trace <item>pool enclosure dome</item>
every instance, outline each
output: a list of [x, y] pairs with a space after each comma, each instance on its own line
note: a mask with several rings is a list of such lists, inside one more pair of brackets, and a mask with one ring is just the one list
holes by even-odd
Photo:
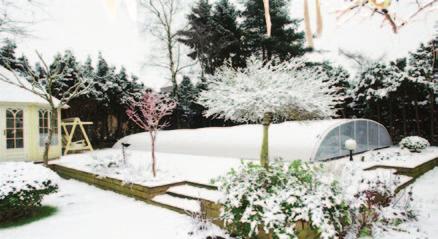
[[[269, 151], [271, 159], [280, 157], [286, 160], [294, 160], [298, 159], [312, 161], [321, 161], [349, 155], [349, 151], [344, 146], [346, 140], [355, 139], [357, 143], [356, 153], [392, 146], [392, 140], [385, 127], [375, 121], [364, 119], [335, 119], [333, 120], [297, 121], [272, 124], [269, 130]], [[232, 157], [246, 159], [259, 159], [262, 137], [262, 125], [239, 125], [239, 126], [173, 130], [159, 132], [156, 147], [157, 152], [225, 157]], [[120, 147], [122, 142], [131, 143], [130, 149], [143, 150], [150, 150], [150, 139], [148, 133], [141, 133], [128, 136], [116, 143], [114, 147]]]

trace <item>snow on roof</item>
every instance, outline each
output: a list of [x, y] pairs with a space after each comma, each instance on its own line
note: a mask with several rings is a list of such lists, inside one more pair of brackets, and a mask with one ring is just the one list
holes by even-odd
[[[42, 105], [49, 106], [48, 102], [39, 96], [27, 90], [23, 89], [19, 87], [5, 82], [0, 79], [0, 103], [18, 103], [29, 104]], [[9, 80], [17, 82], [16, 76], [9, 70], [1, 66], [0, 67], [0, 75], [4, 76]], [[25, 84], [31, 88], [30, 83], [24, 78], [23, 78], [17, 74], [18, 77], [21, 77], [21, 83]], [[60, 102], [54, 98], [55, 104], [57, 104]]]
[[[262, 140], [262, 125], [242, 125], [231, 127], [220, 127], [196, 129], [189, 129], [162, 131], [158, 133], [156, 149], [159, 152], [199, 155], [229, 157], [239, 157], [243, 159], [258, 159], [259, 157]], [[316, 146], [318, 146], [321, 139], [331, 129], [339, 125], [354, 120], [344, 119], [337, 119], [333, 120], [299, 121], [281, 123], [271, 125], [269, 132], [270, 158], [282, 157], [287, 160], [293, 160], [298, 159], [307, 160], [311, 160]], [[143, 150], [150, 150], [150, 143], [148, 133], [141, 133], [124, 137], [113, 146], [119, 149], [122, 142], [127, 142], [131, 144], [130, 149]]]

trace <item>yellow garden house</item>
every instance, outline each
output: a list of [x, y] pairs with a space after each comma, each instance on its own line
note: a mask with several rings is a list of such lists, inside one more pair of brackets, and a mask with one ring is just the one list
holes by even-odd
[[[50, 114], [50, 107], [47, 102], [37, 95], [16, 86], [0, 81], [0, 161], [42, 161], [44, 148], [44, 143], [47, 137], [49, 127], [51, 127], [49, 118]], [[62, 144], [60, 130], [61, 117], [59, 111], [57, 120], [55, 127], [56, 128], [50, 149], [49, 156], [50, 159], [60, 157], [62, 153]], [[0, 66], [1, 73], [5, 75], [12, 73]]]

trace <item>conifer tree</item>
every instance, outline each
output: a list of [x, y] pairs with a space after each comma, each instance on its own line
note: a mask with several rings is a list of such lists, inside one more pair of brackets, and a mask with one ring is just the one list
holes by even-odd
[[429, 133], [432, 140], [435, 136], [435, 109], [436, 105], [435, 94], [435, 87], [433, 80], [433, 53], [434, 49], [433, 42], [431, 41], [425, 44], [421, 44], [414, 52], [410, 52], [409, 55], [407, 70], [410, 76], [414, 77], [419, 83], [428, 88], [426, 94], [428, 94], [429, 114], [429, 121], [430, 122], [429, 129]]
[[243, 39], [243, 32], [237, 21], [239, 13], [233, 4], [231, 4], [229, 0], [219, 0], [215, 5], [213, 11], [213, 21], [216, 33], [217, 50], [213, 64], [214, 68], [215, 69], [221, 66], [229, 59], [234, 67], [244, 67], [246, 63], [246, 51]]
[[274, 57], [278, 57], [282, 60], [288, 60], [295, 56], [299, 56], [304, 54], [306, 50], [303, 45], [304, 43], [304, 33], [297, 30], [299, 21], [290, 17], [288, 11], [288, 6], [289, 2], [286, 0], [270, 0], [270, 13], [272, 25], [271, 33], [271, 37], [266, 37], [266, 25], [264, 19], [264, 6], [262, 1], [244, 0], [245, 10], [241, 13], [244, 19], [242, 25], [249, 50], [254, 53], [257, 53], [261, 55], [265, 61], [273, 58]]
[[9, 69], [17, 70], [18, 66], [16, 56], [16, 50], [17, 46], [15, 42], [9, 39], [5, 39], [4, 41], [4, 45], [0, 48], [0, 66], [2, 66]]
[[181, 113], [180, 115], [182, 116], [184, 120], [185, 126], [189, 128], [193, 127], [195, 118], [198, 117], [202, 116], [200, 111], [197, 111], [195, 105], [196, 105], [197, 93], [198, 93], [195, 87], [192, 83], [189, 77], [185, 76], [184, 77], [181, 83], [180, 82], [179, 93], [178, 91], [180, 101], [177, 107], [177, 108]]

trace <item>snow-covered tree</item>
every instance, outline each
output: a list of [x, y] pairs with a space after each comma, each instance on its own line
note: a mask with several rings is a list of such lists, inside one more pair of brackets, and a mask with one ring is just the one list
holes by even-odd
[[208, 109], [203, 113], [207, 117], [216, 117], [239, 122], [262, 122], [264, 127], [263, 140], [261, 154], [261, 163], [264, 167], [268, 167], [268, 129], [273, 119], [294, 119], [327, 117], [334, 116], [336, 112], [335, 106], [341, 98], [335, 94], [336, 88], [330, 87], [331, 83], [327, 74], [320, 66], [307, 66], [304, 58], [297, 58], [278, 64], [274, 61], [264, 62], [259, 57], [249, 57], [246, 68], [240, 68], [236, 69], [230, 66], [224, 66], [218, 69], [215, 75], [208, 79], [208, 89], [200, 93], [198, 102]]
[[168, 124], [167, 122], [163, 122], [163, 118], [170, 115], [176, 106], [176, 102], [171, 99], [165, 95], [157, 93], [151, 92], [146, 91], [143, 96], [139, 101], [132, 99], [131, 102], [126, 111], [126, 113], [130, 119], [140, 127], [149, 133], [151, 140], [152, 169], [153, 177], [156, 177], [156, 167], [155, 146], [157, 135], [159, 130], [167, 126]]
[[416, 83], [422, 85], [427, 88], [429, 101], [429, 109], [430, 133], [431, 137], [434, 137], [434, 128], [436, 100], [435, 98], [436, 82], [433, 81], [433, 53], [434, 49], [433, 42], [429, 41], [428, 43], [424, 44], [420, 44], [419, 48], [414, 51], [409, 53], [409, 57], [408, 61], [407, 70], [410, 76], [412, 76]]
[[181, 81], [178, 93], [180, 101], [179, 102], [177, 108], [181, 113], [180, 114], [185, 122], [185, 127], [192, 127], [194, 119], [198, 116], [202, 117], [200, 111], [196, 109], [197, 103], [196, 105], [196, 100], [198, 95], [198, 91], [191, 81], [189, 77], [184, 76], [182, 81]]

